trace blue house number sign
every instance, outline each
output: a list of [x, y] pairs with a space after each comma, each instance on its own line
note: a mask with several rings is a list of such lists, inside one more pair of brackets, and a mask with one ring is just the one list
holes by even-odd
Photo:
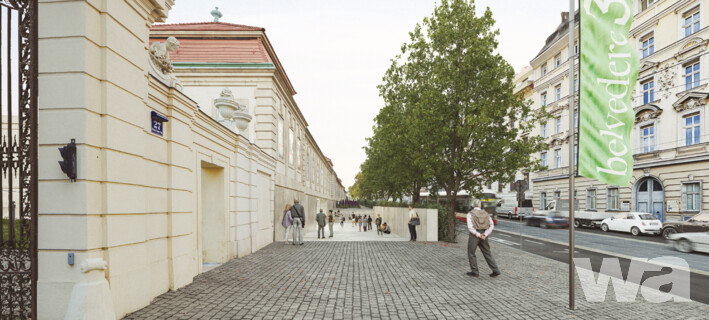
[[151, 132], [158, 135], [163, 136], [164, 122], [167, 122], [168, 120], [166, 117], [154, 111], [151, 111]]

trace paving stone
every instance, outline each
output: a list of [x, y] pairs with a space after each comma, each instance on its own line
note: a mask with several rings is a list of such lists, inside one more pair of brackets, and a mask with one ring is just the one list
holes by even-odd
[[246, 257], [233, 260], [196, 277], [193, 283], [174, 292], [169, 292], [158, 297], [149, 306], [129, 315], [125, 319], [468, 319], [636, 319], [708, 319], [709, 306], [694, 302], [648, 303], [639, 294], [635, 303], [615, 303], [613, 291], [609, 286], [606, 302], [586, 302], [578, 280], [576, 311], [567, 309], [567, 265], [492, 242], [491, 249], [504, 275], [494, 279], [487, 276], [490, 272], [479, 254], [481, 277], [475, 279], [464, 274], [469, 268], [466, 255], [467, 235], [462, 234], [458, 244], [367, 241], [346, 242], [309, 240], [303, 247], [274, 243]]

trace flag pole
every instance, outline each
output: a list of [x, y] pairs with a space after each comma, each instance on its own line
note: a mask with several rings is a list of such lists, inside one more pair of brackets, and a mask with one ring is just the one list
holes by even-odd
[[569, 72], [569, 93], [569, 161], [569, 259], [569, 309], [575, 310], [575, 269], [574, 258], [575, 240], [574, 236], [575, 228], [575, 193], [574, 195], [575, 183], [574, 179], [575, 159], [575, 121], [574, 117], [575, 107], [575, 86], [574, 82], [575, 64], [575, 43], [574, 39], [575, 33], [575, 0], [569, 0]]

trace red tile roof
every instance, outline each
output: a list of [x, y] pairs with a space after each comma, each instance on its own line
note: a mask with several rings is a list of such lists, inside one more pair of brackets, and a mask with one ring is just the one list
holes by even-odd
[[[261, 40], [257, 38], [231, 39], [204, 39], [178, 38], [181, 46], [175, 51], [170, 53], [170, 59], [176, 62], [216, 62], [239, 63], [273, 63]], [[157, 41], [164, 42], [166, 39], [154, 38], [150, 38], [150, 44]]]
[[265, 31], [265, 29], [260, 27], [250, 26], [245, 25], [221, 22], [199, 22], [195, 23], [185, 23], [163, 24], [155, 24], [151, 27], [151, 31]]

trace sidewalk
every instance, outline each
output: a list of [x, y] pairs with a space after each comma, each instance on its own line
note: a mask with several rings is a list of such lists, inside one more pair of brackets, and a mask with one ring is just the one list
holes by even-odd
[[459, 237], [460, 244], [366, 241], [343, 241], [311, 240], [301, 247], [275, 243], [249, 256], [231, 261], [213, 270], [197, 276], [192, 284], [175, 292], [166, 293], [155, 299], [151, 305], [130, 315], [125, 319], [454, 319], [473, 318], [490, 319], [706, 319], [709, 306], [693, 302], [656, 304], [645, 302], [640, 294], [635, 303], [616, 303], [611, 288], [607, 292], [607, 303], [586, 302], [581, 287], [577, 289], [577, 311], [567, 310], [568, 265], [491, 242], [492, 250], [503, 273], [499, 278], [488, 278], [489, 271], [480, 254], [481, 278], [473, 278], [465, 275], [469, 268], [465, 252], [468, 236], [464, 234]]
[[[323, 240], [317, 238], [317, 231], [311, 232], [304, 234], [304, 241], [319, 241], [323, 242], [340, 241], [408, 241], [409, 239], [407, 234], [405, 238], [399, 235], [393, 233], [380, 235], [377, 234], [375, 220], [376, 216], [373, 217], [372, 230], [364, 231], [360, 232], [358, 226], [353, 226], [352, 221], [346, 219], [351, 216], [352, 211], [353, 212], [358, 215], [368, 215], [373, 214], [373, 210], [369, 209], [343, 209], [343, 213], [347, 213], [350, 215], [345, 215], [345, 219], [344, 227], [341, 227], [339, 222], [336, 222], [333, 227], [334, 235], [333, 239], [329, 237], [329, 227], [325, 225], [325, 239]], [[316, 223], [314, 220], [312, 223]]]

